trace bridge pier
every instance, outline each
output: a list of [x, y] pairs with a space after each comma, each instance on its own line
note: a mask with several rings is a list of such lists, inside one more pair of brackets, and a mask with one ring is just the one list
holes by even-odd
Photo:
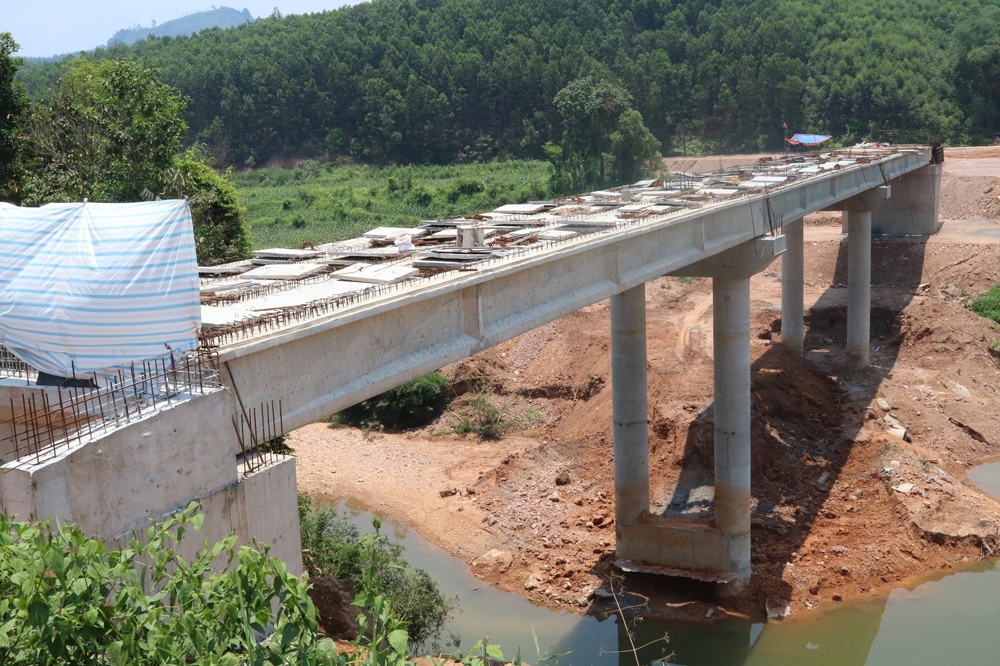
[[804, 255], [803, 220], [799, 219], [785, 224], [783, 228], [786, 236], [786, 249], [781, 259], [782, 263], [781, 342], [799, 356], [803, 355], [804, 341], [804, 321], [803, 317], [804, 305]]
[[849, 369], [860, 369], [868, 366], [870, 351], [871, 262], [871, 211], [849, 211], [847, 215], [848, 231], [848, 296], [847, 319], [847, 353], [846, 364]]
[[645, 283], [610, 297], [613, 409], [614, 461], [616, 524], [633, 524], [649, 507], [647, 376]]
[[784, 236], [757, 238], [690, 265], [675, 274], [713, 278], [713, 318], [715, 413], [714, 450], [715, 510], [713, 519], [651, 513], [649, 501], [645, 315], [644, 289], [641, 285], [611, 298], [612, 344], [612, 368], [617, 536], [617, 554], [621, 568], [690, 577], [715, 582], [721, 596], [740, 594], [750, 577], [751, 457], [750, 416], [750, 276], [766, 268], [784, 249]]
[[715, 525], [722, 532], [725, 561], [737, 578], [720, 586], [720, 594], [738, 593], [750, 576], [751, 465], [750, 400], [750, 290], [749, 277], [715, 277], [713, 283], [714, 404]]
[[855, 370], [866, 367], [869, 363], [870, 345], [871, 261], [872, 212], [891, 199], [892, 190], [890, 186], [885, 185], [867, 191], [842, 201], [826, 210], [841, 210], [844, 214], [844, 224], [848, 237], [848, 296], [847, 319], [847, 347], [846, 364], [848, 369]]

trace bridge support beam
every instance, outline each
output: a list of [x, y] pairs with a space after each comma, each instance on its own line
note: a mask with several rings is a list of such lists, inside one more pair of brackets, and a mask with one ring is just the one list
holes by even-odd
[[751, 494], [750, 485], [751, 458], [750, 407], [750, 290], [749, 277], [718, 277], [713, 279], [714, 409], [715, 524], [723, 536], [724, 558], [737, 578], [719, 586], [720, 595], [735, 594], [742, 590], [751, 573], [750, 562]]
[[781, 258], [782, 263], [781, 342], [798, 355], [802, 356], [804, 345], [804, 321], [803, 317], [804, 303], [804, 255], [803, 222], [801, 218], [790, 223], [785, 223], [783, 227], [786, 238], [786, 249]]
[[847, 215], [848, 233], [848, 296], [847, 319], [847, 367], [854, 370], [866, 367], [869, 363], [870, 345], [871, 266], [871, 239], [872, 217], [871, 211], [848, 211]]
[[645, 287], [644, 283], [610, 297], [613, 411], [614, 461], [616, 521], [619, 525], [634, 523], [649, 507], [647, 375]]

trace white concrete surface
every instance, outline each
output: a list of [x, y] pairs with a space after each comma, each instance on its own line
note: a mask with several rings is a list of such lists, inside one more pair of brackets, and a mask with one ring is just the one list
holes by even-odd
[[781, 339], [782, 343], [798, 355], [803, 355], [804, 337], [804, 321], [803, 317], [804, 307], [804, 254], [803, 219], [784, 223], [784, 232], [786, 236], [786, 249], [781, 258], [782, 262]]
[[615, 501], [616, 520], [618, 525], [632, 523], [649, 508], [649, 459], [648, 437], [646, 319], [645, 284], [641, 285], [611, 297], [611, 330]]
[[223, 389], [207, 395], [191, 397], [93, 440], [80, 443], [56, 456], [42, 459], [41, 463], [8, 462], [0, 470], [4, 508], [7, 514], [23, 520], [31, 516], [41, 519], [54, 517], [63, 522], [75, 522], [85, 533], [108, 538], [115, 536], [208, 492], [237, 481], [236, 454], [239, 450], [229, 416], [232, 412], [231, 398]]
[[[198, 533], [190, 530], [176, 551], [189, 562], [195, 558], [207, 542], [212, 546], [231, 534], [237, 536], [236, 548], [256, 542], [269, 548], [269, 555], [283, 561], [291, 574], [299, 575], [303, 573], [298, 515], [295, 467], [295, 458], [286, 455], [278, 461], [246, 477], [241, 472], [240, 479], [189, 501], [155, 517], [158, 521], [162, 521], [194, 500], [200, 501], [204, 521]], [[123, 548], [134, 538], [145, 544], [147, 522], [142, 522], [134, 529], [121, 533], [108, 541], [112, 547]], [[226, 562], [221, 554], [215, 565], [221, 566]]]
[[751, 452], [750, 393], [750, 278], [713, 278], [714, 410], [715, 523], [723, 536], [724, 557], [731, 571], [744, 581], [750, 577]]
[[861, 369], [869, 364], [870, 341], [871, 271], [871, 243], [872, 213], [868, 211], [850, 211], [848, 215], [848, 297], [847, 320], [847, 366], [851, 369]]

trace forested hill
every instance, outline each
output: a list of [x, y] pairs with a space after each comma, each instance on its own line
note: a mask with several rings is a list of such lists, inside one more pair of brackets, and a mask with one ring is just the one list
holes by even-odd
[[[160, 68], [161, 78], [189, 96], [189, 139], [207, 143], [223, 164], [254, 164], [281, 155], [345, 154], [373, 162], [440, 163], [500, 155], [541, 156], [543, 143], [562, 136], [553, 97], [576, 77], [588, 75], [621, 83], [666, 153], [693, 150], [748, 151], [782, 146], [784, 121], [790, 130], [831, 132], [844, 142], [868, 137], [901, 140], [977, 141], [999, 132], [1000, 67], [1000, 3], [996, 0], [378, 0], [320, 14], [271, 17], [229, 30], [210, 30], [193, 37], [154, 38], [131, 47], [116, 46], [85, 57], [98, 59], [130, 57]], [[20, 76], [34, 95], [44, 95], [70, 62], [26, 66]]]

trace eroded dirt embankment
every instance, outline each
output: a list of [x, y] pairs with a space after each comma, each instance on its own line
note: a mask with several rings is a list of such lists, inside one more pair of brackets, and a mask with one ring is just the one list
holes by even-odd
[[[1000, 336], [1000, 327], [968, 311], [967, 300], [1000, 280], [1000, 244], [879, 241], [873, 247], [872, 366], [851, 374], [843, 369], [846, 323], [846, 244], [829, 239], [834, 220], [821, 218], [806, 227], [807, 354], [799, 359], [780, 345], [780, 264], [753, 279], [752, 403], [753, 581], [747, 596], [727, 603], [729, 610], [758, 613], [787, 599], [793, 612], [894, 585], [908, 577], [978, 558], [997, 546], [1000, 502], [969, 484], [965, 469], [1000, 453], [1000, 364], [987, 345]], [[574, 313], [444, 370], [467, 390], [437, 422], [419, 431], [362, 435], [358, 430], [314, 424], [296, 432], [291, 443], [297, 454], [301, 492], [355, 497], [410, 524], [426, 538], [469, 563], [481, 579], [549, 605], [582, 609], [602, 606], [600, 588], [614, 570], [614, 511], [608, 306], [604, 302]], [[647, 284], [651, 498], [653, 511], [710, 515], [712, 472], [712, 318], [710, 281], [664, 278]], [[496, 442], [451, 434], [450, 428], [471, 413], [474, 388], [486, 386], [521, 429]], [[689, 591], [660, 599], [660, 609], [704, 618], [707, 603]], [[908, 442], [887, 433], [896, 422], [906, 428]], [[625, 584], [648, 585], [648, 580], [635, 579]], [[446, 487], [460, 492], [442, 497]]]

